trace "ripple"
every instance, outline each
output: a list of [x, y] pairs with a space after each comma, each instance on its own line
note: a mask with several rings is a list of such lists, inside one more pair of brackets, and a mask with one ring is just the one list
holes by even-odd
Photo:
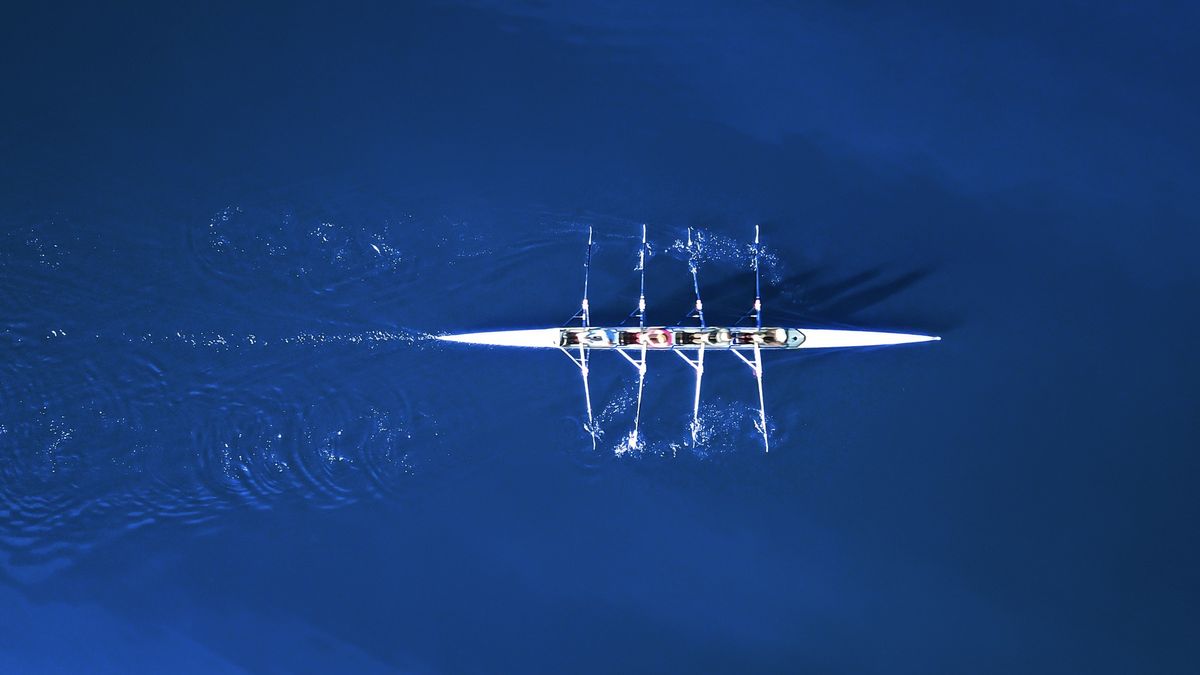
[[[441, 451], [435, 417], [411, 396], [422, 379], [434, 376], [418, 353], [432, 342], [430, 335], [379, 319], [378, 302], [411, 295], [417, 265], [398, 229], [412, 218], [355, 227], [326, 219], [309, 221], [263, 209], [229, 207], [188, 231], [173, 251], [168, 242], [93, 241], [107, 257], [76, 255], [48, 232], [15, 229], [0, 237], [0, 306], [5, 314], [0, 330], [0, 526], [0, 566], [51, 570], [101, 543], [142, 528], [166, 524], [201, 526], [236, 511], [270, 509], [287, 502], [325, 509], [406, 494], [414, 476], [437, 465], [428, 458]], [[384, 368], [406, 375], [391, 385], [367, 386]], [[117, 247], [141, 257], [116, 275], [113, 265], [126, 262]]]
[[421, 410], [401, 388], [361, 388], [361, 377], [384, 361], [400, 369], [429, 338], [405, 329], [235, 337], [233, 333], [146, 333], [113, 339], [69, 335], [57, 341], [39, 340], [27, 323], [10, 322], [1, 334], [15, 347], [0, 365], [0, 547], [5, 566], [54, 568], [102, 542], [134, 530], [163, 523], [204, 524], [237, 509], [263, 510], [296, 500], [315, 508], [337, 508], [369, 499], [401, 496], [437, 442]]
[[204, 276], [238, 289], [252, 288], [268, 282], [317, 296], [336, 294], [352, 285], [377, 276], [403, 271], [410, 258], [392, 223], [353, 225], [323, 220], [308, 222], [289, 213], [265, 208], [252, 208], [233, 205], [223, 208], [207, 220], [188, 229], [188, 250], [190, 258]]

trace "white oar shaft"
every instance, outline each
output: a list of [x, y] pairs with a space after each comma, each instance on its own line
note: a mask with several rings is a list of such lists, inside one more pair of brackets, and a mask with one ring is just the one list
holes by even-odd
[[642, 240], [639, 252], [640, 290], [638, 307], [639, 327], [645, 329], [646, 296], [645, 298], [645, 278], [647, 243], [647, 234], [646, 225], [643, 223], [642, 232]]
[[595, 426], [592, 403], [590, 392], [588, 357], [585, 347], [580, 344], [579, 351], [580, 355], [579, 360], [581, 365], [580, 368], [582, 376], [587, 416], [587, 430], [592, 439], [593, 450], [595, 450], [597, 445], [597, 434]]
[[756, 320], [756, 326], [761, 329], [762, 325], [761, 294], [760, 251], [761, 253], [759, 225], [756, 224], [755, 229], [754, 258], [754, 262], [756, 293], [754, 304], [754, 312]]
[[769, 452], [769, 440], [767, 430], [765, 411], [765, 400], [763, 388], [763, 372], [760, 347], [756, 342], [753, 347], [753, 361], [735, 350], [728, 350], [749, 367], [756, 377], [760, 406], [759, 421], [756, 425], [760, 430], [763, 437], [765, 450]]
[[689, 254], [689, 266], [693, 279], [693, 283], [695, 298], [695, 314], [698, 319], [701, 329], [706, 327], [698, 281], [699, 252], [693, 241], [692, 234], [692, 228], [688, 227], [688, 236], [687, 247]]
[[769, 437], [767, 427], [765, 412], [765, 400], [763, 386], [763, 373], [761, 359], [761, 353], [758, 345], [756, 343], [754, 350], [755, 363], [754, 368], [757, 382], [758, 392], [760, 403], [760, 427], [764, 443], [764, 451], [769, 453]]
[[[700, 259], [698, 247], [694, 242], [692, 236], [692, 228], [689, 226], [687, 246], [689, 254], [689, 265], [693, 281], [695, 300], [695, 313], [701, 328], [706, 328], [706, 323], [704, 315], [698, 280], [698, 267]], [[693, 406], [693, 417], [690, 430], [693, 448], [697, 446], [700, 428], [699, 415], [699, 410], [703, 373], [704, 351], [704, 342], [701, 341], [698, 355], [694, 365], [696, 373], [696, 379]]]
[[[635, 445], [639, 442], [640, 420], [646, 372], [646, 359], [647, 351], [646, 336], [642, 335], [640, 358], [636, 364], [638, 371], [638, 388], [634, 426], [631, 436], [631, 445]], [[642, 239], [639, 254], [640, 282], [640, 289], [638, 309], [639, 328], [645, 329], [646, 323], [645, 319], [646, 309], [645, 283], [647, 245], [647, 226], [643, 223], [642, 230]]]
[[693, 418], [691, 428], [692, 445], [695, 447], [697, 443], [697, 437], [699, 430], [699, 410], [701, 391], [703, 373], [704, 351], [704, 347], [702, 343], [697, 357], [696, 372], [696, 378], [693, 409]]
[[642, 345], [640, 362], [638, 365], [638, 388], [637, 399], [633, 432], [631, 438], [634, 443], [638, 441], [640, 426], [640, 415], [642, 407], [642, 403], [646, 371], [646, 344]]
[[584, 269], [585, 273], [584, 278], [584, 288], [581, 306], [581, 318], [583, 326], [587, 327], [590, 326], [590, 310], [588, 296], [589, 287], [590, 267], [593, 245], [593, 230], [589, 225], [589, 232], [587, 252]]

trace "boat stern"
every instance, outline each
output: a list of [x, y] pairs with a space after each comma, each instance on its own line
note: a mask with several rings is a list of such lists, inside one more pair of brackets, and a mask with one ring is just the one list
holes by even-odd
[[507, 347], [540, 348], [556, 348], [560, 347], [562, 328], [547, 328], [541, 329], [482, 332], [438, 336], [439, 340], [468, 344]]

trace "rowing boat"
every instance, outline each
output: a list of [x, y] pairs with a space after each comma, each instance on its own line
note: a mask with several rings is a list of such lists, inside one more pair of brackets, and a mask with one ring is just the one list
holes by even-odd
[[644, 342], [648, 351], [680, 350], [693, 351], [718, 349], [752, 351], [756, 346], [762, 350], [785, 349], [815, 349], [896, 345], [941, 340], [936, 336], [856, 330], [769, 327], [760, 328], [659, 326], [643, 328], [609, 327], [571, 328], [551, 328], [482, 332], [440, 336], [441, 340], [471, 344], [504, 347], [547, 348], [627, 350], [638, 351]]
[[[698, 246], [689, 227], [687, 245], [695, 295], [695, 306], [683, 320], [695, 320], [695, 326], [646, 326], [645, 265], [648, 249], [646, 226], [643, 225], [638, 268], [641, 274], [641, 290], [637, 307], [626, 320], [637, 319], [637, 326], [592, 326], [588, 294], [593, 235], [590, 227], [584, 269], [584, 292], [580, 309], [561, 327], [441, 335], [440, 340], [486, 346], [559, 349], [581, 370], [588, 421], [586, 427], [595, 448], [598, 436], [593, 414], [589, 382], [589, 354], [595, 350], [615, 351], [638, 371], [637, 406], [630, 441], [637, 443], [648, 353], [665, 351], [673, 352], [694, 369], [696, 375], [691, 428], [692, 444], [696, 445], [700, 429], [699, 407], [705, 352], [727, 350], [749, 367], [757, 380], [759, 400], [759, 419], [755, 425], [762, 436], [765, 450], [769, 451], [763, 382], [762, 355], [763, 351], [885, 346], [941, 340], [938, 336], [859, 330], [763, 326], [762, 314], [760, 262], [760, 231], [756, 225], [753, 253], [756, 292], [752, 308], [738, 323], [752, 318], [754, 326], [711, 327], [706, 324], [698, 277]], [[752, 359], [741, 353], [752, 352]]]

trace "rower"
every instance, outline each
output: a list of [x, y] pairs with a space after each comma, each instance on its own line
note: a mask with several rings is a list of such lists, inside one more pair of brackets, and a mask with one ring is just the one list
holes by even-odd
[[736, 330], [733, 334], [733, 341], [735, 345], [752, 345], [758, 342], [760, 342], [758, 334], [754, 329], [743, 328]]
[[585, 338], [586, 344], [592, 347], [606, 347], [611, 346], [612, 342], [610, 337], [605, 329], [592, 329], [587, 331]]
[[705, 331], [704, 338], [706, 344], [712, 346], [726, 346], [731, 342], [732, 338], [730, 331], [726, 328], [713, 328]]
[[754, 341], [764, 346], [783, 346], [786, 342], [787, 338], [786, 331], [781, 328], [776, 328], [772, 329], [765, 329], [754, 333]]
[[619, 346], [630, 346], [640, 344], [641, 331], [636, 329], [625, 329], [618, 332], [618, 342]]
[[643, 338], [648, 346], [652, 348], [666, 348], [671, 346], [672, 342], [672, 337], [670, 332], [664, 329], [658, 328], [649, 329], [643, 334]]

